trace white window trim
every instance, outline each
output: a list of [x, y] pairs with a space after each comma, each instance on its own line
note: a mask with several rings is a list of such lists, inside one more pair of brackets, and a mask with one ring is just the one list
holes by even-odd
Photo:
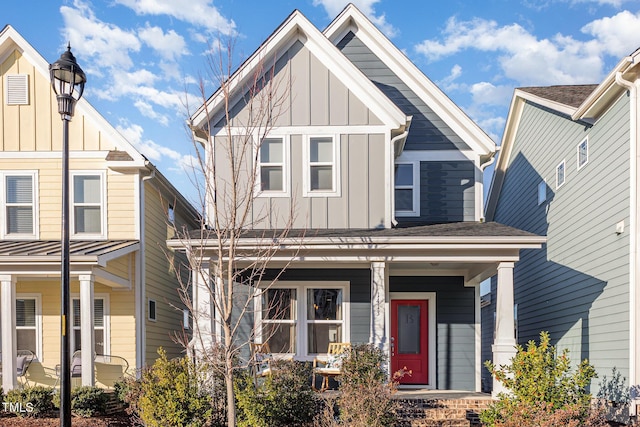
[[[576, 158], [577, 170], [579, 170], [586, 166], [589, 162], [589, 139], [590, 138], [586, 137], [583, 139], [577, 144], [576, 149]], [[586, 161], [581, 166], [580, 161], [580, 146], [584, 143], [586, 143]]]
[[[42, 344], [42, 313], [41, 294], [35, 293], [16, 293], [16, 300], [21, 299], [35, 299], [35, 308], [36, 312], [35, 314], [36, 324], [35, 328], [36, 332], [36, 355], [37, 359], [41, 362], [43, 361]], [[31, 329], [31, 327], [24, 327], [24, 329]], [[17, 348], [18, 351], [23, 349]], [[18, 327], [16, 324], [16, 331]], [[15, 311], [15, 305], [14, 308]]]
[[[148, 320], [153, 322], [157, 322], [158, 308], [157, 301], [154, 299], [148, 298], [147, 303], [147, 318]], [[151, 317], [151, 303], [155, 304], [154, 305], [154, 313], [155, 317]]]
[[[107, 206], [106, 175], [105, 171], [72, 170], [70, 174], [70, 219], [71, 237], [77, 240], [106, 239], [107, 237]], [[74, 189], [74, 176], [100, 176], [101, 194], [101, 201], [100, 205], [101, 213], [101, 225], [102, 233], [76, 233], [75, 228], [75, 212]]]
[[[39, 192], [38, 181], [38, 171], [31, 170], [25, 171], [24, 170], [16, 171], [8, 170], [0, 172], [0, 178], [2, 181], [0, 184], [0, 205], [2, 209], [2, 214], [0, 215], [3, 219], [0, 228], [0, 234], [3, 239], [13, 239], [17, 240], [36, 239], [39, 234], [39, 211], [38, 196]], [[32, 191], [33, 227], [33, 234], [17, 233], [9, 233], [7, 228], [6, 217], [6, 211], [7, 207], [6, 200], [6, 177], [11, 176], [32, 176]]]
[[[272, 289], [296, 289], [297, 296], [295, 303], [296, 318], [289, 323], [296, 323], [296, 353], [277, 354], [284, 356], [294, 356], [296, 360], [311, 361], [318, 355], [326, 355], [326, 353], [308, 353], [307, 341], [308, 337], [307, 328], [308, 323], [306, 311], [307, 307], [307, 289], [338, 289], [342, 290], [342, 307], [343, 311], [342, 328], [342, 335], [341, 342], [349, 342], [351, 334], [350, 331], [350, 281], [279, 281], [274, 284], [265, 284], [263, 292]], [[262, 323], [262, 292], [257, 292], [254, 299], [256, 336], [258, 343], [261, 339]], [[329, 321], [327, 323], [338, 323], [341, 321]]]
[[[111, 354], [110, 349], [110, 303], [109, 294], [103, 293], [94, 293], [94, 299], [103, 299], [103, 316], [104, 328], [103, 326], [104, 334], [104, 351], [107, 355]], [[70, 330], [71, 348], [75, 348], [74, 336], [73, 332], [74, 324], [73, 302], [71, 308]], [[75, 293], [71, 294], [71, 299], [80, 301], [80, 295]]]
[[[283, 142], [283, 158], [282, 169], [283, 191], [263, 190], [261, 188], [261, 165], [268, 165], [275, 166], [281, 164], [271, 163], [260, 163], [260, 147], [257, 143], [253, 146], [256, 153], [257, 165], [254, 193], [256, 197], [291, 197], [290, 173], [291, 169], [290, 152], [290, 135], [268, 135], [263, 139], [281, 139]], [[260, 137], [255, 137], [253, 141], [258, 141]]]
[[398, 217], [416, 217], [420, 216], [420, 161], [400, 161], [394, 163], [394, 170], [396, 165], [405, 164], [411, 164], [413, 169], [413, 181], [412, 186], [398, 186], [395, 182], [395, 169], [393, 174], [394, 178], [394, 205], [395, 203], [395, 189], [412, 189], [413, 202], [412, 210], [408, 211], [402, 210], [395, 210], [395, 215]]
[[[341, 178], [340, 167], [341, 161], [340, 138], [340, 134], [315, 134], [311, 135], [306, 135], [304, 139], [303, 148], [303, 197], [341, 197]], [[333, 139], [333, 148], [334, 156], [332, 166], [332, 179], [333, 191], [310, 191], [311, 180], [310, 173], [312, 165], [309, 158], [310, 152], [310, 144], [312, 139], [317, 138], [327, 138], [330, 137]], [[313, 165], [328, 165], [328, 163], [320, 162]]]
[[[556, 166], [555, 170], [556, 184], [556, 189], [558, 189], [563, 186], [566, 182], [567, 178], [567, 171], [566, 162], [567, 161], [563, 160]], [[562, 166], [564, 171], [563, 182], [561, 183], [558, 182], [558, 175], [559, 177], [558, 171], [561, 166]]]
[[[544, 204], [547, 200], [547, 186], [546, 181], [543, 180], [538, 184], [537, 189], [537, 205], [539, 205]], [[541, 198], [541, 191], [544, 191], [544, 198]]]

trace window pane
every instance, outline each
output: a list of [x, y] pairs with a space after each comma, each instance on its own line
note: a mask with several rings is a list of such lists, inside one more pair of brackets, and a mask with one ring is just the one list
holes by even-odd
[[413, 189], [395, 189], [395, 211], [413, 211]]
[[104, 330], [95, 330], [95, 345], [94, 350], [96, 354], [105, 354], [104, 339]]
[[342, 320], [342, 290], [338, 289], [308, 289], [307, 294], [307, 320]]
[[94, 302], [94, 327], [103, 327], [104, 325], [104, 300], [102, 299], [95, 299]]
[[395, 167], [395, 186], [413, 186], [413, 164], [396, 164]]
[[74, 176], [74, 203], [100, 203], [101, 199], [100, 176]]
[[33, 211], [32, 207], [25, 207], [9, 206], [7, 209], [7, 229], [8, 233], [16, 233], [33, 234]]
[[260, 162], [265, 163], [283, 163], [283, 143], [282, 139], [275, 139], [265, 138], [260, 148]]
[[17, 345], [17, 350], [29, 350], [36, 354], [36, 331], [33, 329], [19, 329], [16, 331]]
[[80, 327], [80, 317], [81, 319], [80, 310], [80, 303], [78, 299], [74, 299], [72, 300], [73, 318], [73, 326], [76, 327]]
[[32, 180], [32, 176], [6, 176], [6, 202], [10, 203], [31, 204], [33, 201]]
[[283, 191], [283, 181], [282, 166], [261, 166], [261, 189], [264, 191]]
[[96, 207], [76, 206], [74, 211], [75, 227], [75, 233], [94, 233], [101, 234], [101, 218], [100, 207]]
[[262, 294], [262, 298], [263, 318], [271, 320], [296, 320], [294, 302], [296, 298], [296, 289], [269, 289]]
[[267, 342], [271, 351], [274, 353], [295, 353], [296, 343], [295, 339], [296, 333], [296, 328], [295, 324], [289, 323], [268, 323], [262, 325], [262, 342]]
[[36, 327], [36, 316], [35, 299], [16, 299], [16, 326], [21, 327]]
[[311, 190], [333, 190], [333, 170], [332, 166], [311, 166], [310, 174], [311, 176]]
[[342, 325], [338, 324], [328, 324], [324, 323], [322, 324], [308, 324], [308, 353], [312, 354], [323, 353], [327, 352], [329, 342], [342, 342]]
[[398, 305], [398, 354], [420, 354], [420, 306], [410, 306]]
[[312, 138], [310, 141], [310, 162], [333, 162], [333, 138], [329, 137], [322, 138]]
[[74, 329], [73, 331], [74, 341], [74, 345], [72, 351], [73, 352], [77, 351], [81, 349], [81, 330], [79, 329]]

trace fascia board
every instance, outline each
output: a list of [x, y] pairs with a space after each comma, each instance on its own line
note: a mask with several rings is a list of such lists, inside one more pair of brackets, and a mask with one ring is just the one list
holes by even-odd
[[516, 89], [511, 102], [500, 148], [488, 194], [485, 211], [485, 215], [486, 221], [493, 221], [497, 204], [510, 158], [525, 102], [522, 96], [523, 92]]
[[638, 64], [640, 55], [640, 49], [632, 55], [623, 58], [587, 98], [583, 102], [576, 110], [572, 116], [572, 120], [581, 120], [592, 119], [596, 117], [605, 109], [609, 106], [612, 101], [620, 96], [620, 94], [627, 90], [616, 84], [615, 77], [618, 72], [625, 73]]
[[495, 142], [473, 121], [412, 62], [357, 9], [354, 5], [350, 4], [343, 11], [324, 31], [325, 35], [334, 45], [351, 29], [390, 69], [396, 73], [405, 84], [411, 89], [467, 144], [480, 155], [485, 155], [495, 151]]
[[[0, 56], [4, 56], [16, 49], [34, 66], [35, 70], [44, 76], [50, 82], [49, 63], [30, 44], [12, 27], [8, 25], [0, 35]], [[118, 147], [129, 154], [136, 161], [144, 161], [145, 157], [113, 127], [85, 98], [81, 98], [77, 103], [76, 108], [76, 116], [79, 113], [85, 115], [96, 127], [100, 132], [111, 140]]]
[[[407, 121], [407, 116], [390, 100], [350, 61], [312, 24], [297, 10], [230, 78], [228, 92], [234, 96], [237, 88], [247, 79], [253, 76], [253, 72], [260, 63], [278, 53], [281, 47], [293, 44], [294, 40], [301, 40], [310, 51], [334, 74], [384, 123], [395, 129], [405, 126]], [[225, 95], [220, 89], [192, 116], [191, 123], [193, 127], [200, 128], [210, 119], [215, 122], [218, 115], [217, 111], [223, 103]]]
[[558, 112], [564, 114], [568, 116], [572, 116], [576, 112], [576, 108], [569, 106], [565, 104], [544, 98], [521, 90], [516, 89], [517, 96], [525, 100], [529, 101]]

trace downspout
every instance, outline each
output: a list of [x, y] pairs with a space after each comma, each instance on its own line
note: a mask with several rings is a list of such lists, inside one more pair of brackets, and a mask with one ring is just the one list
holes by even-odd
[[479, 181], [480, 187], [480, 195], [481, 193], [479, 210], [480, 214], [480, 223], [485, 221], [484, 208], [485, 210], [484, 202], [485, 198], [484, 193], [484, 175], [485, 169], [495, 163], [497, 155], [500, 150], [501, 146], [497, 146], [495, 151], [491, 154], [488, 160], [480, 165], [481, 178], [483, 178]]
[[135, 297], [137, 302], [136, 307], [137, 329], [136, 333], [139, 338], [139, 347], [136, 353], [136, 363], [139, 373], [146, 362], [146, 318], [145, 314], [146, 308], [146, 246], [145, 229], [146, 225], [145, 218], [146, 209], [145, 198], [145, 182], [154, 178], [156, 173], [154, 168], [149, 175], [142, 177], [139, 194], [140, 217], [139, 222], [140, 227], [139, 234], [140, 245], [138, 269], [139, 271], [139, 286], [136, 286]]
[[390, 186], [390, 211], [391, 222], [392, 226], [396, 226], [398, 223], [395, 217], [395, 172], [394, 174], [395, 154], [396, 150], [395, 149], [396, 143], [399, 143], [402, 139], [406, 139], [409, 131], [409, 125], [404, 132], [392, 138], [390, 142], [391, 157]]
[[[630, 218], [629, 232], [630, 244], [630, 313], [629, 378], [632, 386], [640, 383], [638, 376], [638, 358], [636, 333], [638, 333], [638, 310], [636, 282], [639, 276], [638, 269], [640, 262], [638, 258], [638, 241], [637, 237], [638, 227], [638, 144], [640, 140], [638, 124], [638, 110], [637, 87], [633, 82], [623, 78], [622, 72], [617, 72], [615, 78], [616, 83], [629, 91], [630, 97]], [[638, 396], [634, 396], [630, 406], [630, 415], [636, 415], [636, 408], [639, 403]]]

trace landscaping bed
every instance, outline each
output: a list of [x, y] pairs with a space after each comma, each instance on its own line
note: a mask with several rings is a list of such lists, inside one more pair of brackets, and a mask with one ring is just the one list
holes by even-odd
[[[104, 416], [84, 418], [80, 417], [72, 417], [72, 427], [138, 427], [125, 412]], [[5, 427], [60, 427], [60, 420], [57, 414], [51, 414], [51, 417], [33, 418], [22, 418], [14, 415], [4, 416], [0, 416], [0, 426]]]

